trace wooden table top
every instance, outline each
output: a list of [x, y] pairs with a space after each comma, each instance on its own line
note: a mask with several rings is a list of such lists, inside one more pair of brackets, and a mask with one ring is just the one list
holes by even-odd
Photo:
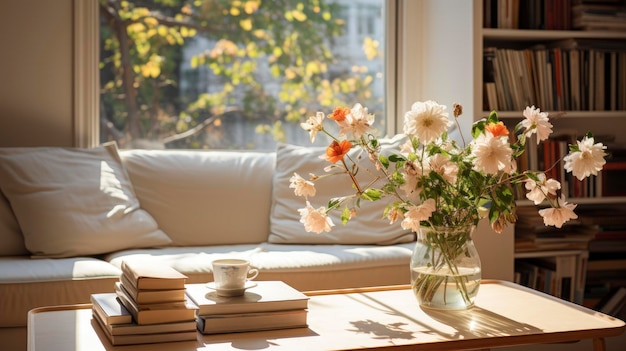
[[91, 304], [36, 308], [29, 313], [28, 328], [28, 345], [30, 351], [46, 351], [152, 350], [156, 351], [241, 350], [261, 349], [282, 350], [335, 350], [382, 349], [393, 346], [395, 350], [452, 350], [489, 348], [529, 344], [564, 342], [593, 338], [596, 350], [603, 350], [603, 338], [621, 335], [626, 328], [623, 321], [563, 300], [509, 282], [483, 280], [474, 308], [458, 311], [445, 311], [420, 308], [409, 286], [402, 286], [309, 292], [308, 328], [211, 335], [198, 334], [197, 341], [113, 347], [100, 330], [92, 325]]

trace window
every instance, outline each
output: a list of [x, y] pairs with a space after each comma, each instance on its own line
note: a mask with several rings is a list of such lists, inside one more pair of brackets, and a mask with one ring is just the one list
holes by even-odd
[[[394, 58], [386, 44], [395, 22], [386, 20], [395, 2], [387, 0], [284, 0], [280, 1], [170, 0], [100, 1], [100, 142], [116, 140], [121, 148], [273, 149], [278, 141], [309, 145], [308, 135], [298, 124], [317, 111], [331, 112], [334, 106], [350, 106], [359, 101], [376, 115], [376, 127], [381, 135], [387, 133], [393, 121], [387, 121], [389, 95], [386, 83], [394, 81], [386, 72], [393, 72]], [[329, 142], [318, 136], [318, 143], [324, 145]]]
[[[384, 4], [384, 28], [379, 25], [378, 29], [384, 33], [379, 47], [384, 65], [380, 73], [383, 79], [379, 85], [382, 90], [382, 106], [376, 114], [378, 119], [382, 124], [381, 133], [395, 133], [402, 120], [402, 114], [395, 112], [407, 110], [411, 102], [419, 98], [424, 83], [416, 79], [424, 73], [421, 67], [422, 60], [419, 47], [424, 38], [420, 34], [425, 12], [423, 10], [425, 2], [401, 0], [376, 0], [375, 3]], [[117, 138], [124, 147], [165, 147], [161, 142], [150, 142], [150, 138], [143, 138], [133, 141], [124, 134], [123, 129], [112, 129], [110, 124], [116, 121], [104, 112], [98, 87], [99, 62], [99, 52], [104, 49], [98, 47], [101, 27], [99, 22], [100, 0], [74, 1], [74, 56], [74, 121], [75, 145], [86, 147], [95, 145], [110, 138]], [[180, 76], [185, 78], [186, 86], [178, 86], [181, 92], [185, 90], [193, 95], [201, 93], [200, 87], [211, 77], [204, 75], [180, 71]], [[362, 31], [376, 31], [370, 24], [377, 21], [365, 17], [361, 23]], [[328, 69], [327, 75], [330, 80], [336, 76], [336, 71]], [[349, 105], [357, 101], [366, 103], [362, 99], [345, 99]], [[176, 0], [149, 1], [149, 3], [171, 3]], [[360, 6], [359, 11], [371, 13], [371, 9]], [[120, 132], [115, 137], [108, 134], [116, 130]], [[154, 115], [157, 120], [164, 115]], [[298, 134], [302, 135], [302, 131], [296, 128]], [[143, 108], [148, 105], [138, 105]], [[395, 73], [402, 72], [402, 76]], [[155, 134], [153, 130], [151, 136]]]

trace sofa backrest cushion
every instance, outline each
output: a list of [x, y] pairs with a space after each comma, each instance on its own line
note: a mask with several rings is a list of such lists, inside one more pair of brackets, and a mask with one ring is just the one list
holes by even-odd
[[269, 229], [269, 213], [273, 170], [275, 161], [275, 153], [189, 150], [122, 150], [121, 155], [142, 207], [152, 214], [162, 229], [173, 239], [173, 245], [185, 246], [253, 243], [263, 242], [267, 240]]
[[17, 221], [8, 201], [1, 191], [0, 192], [0, 256], [14, 256], [27, 255], [29, 253], [24, 244], [24, 239]]
[[102, 254], [124, 249], [163, 246], [171, 242], [167, 235], [159, 229], [153, 218], [140, 207], [127, 174], [123, 167], [114, 142], [94, 148], [66, 148], [54, 147], [8, 148], [0, 150], [0, 188], [10, 203], [22, 231], [26, 247], [35, 257], [69, 257]]
[[[306, 198], [295, 196], [294, 189], [290, 188], [290, 179], [296, 172], [305, 179], [309, 179], [309, 174], [324, 175], [324, 168], [331, 163], [318, 157], [325, 154], [325, 147], [303, 147], [283, 144], [278, 146], [276, 168], [273, 189], [273, 201], [269, 243], [294, 244], [377, 244], [382, 245], [412, 241], [416, 238], [413, 233], [400, 227], [399, 223], [389, 224], [389, 221], [383, 218], [384, 209], [389, 202], [385, 199], [373, 202], [362, 200], [357, 211], [357, 216], [344, 226], [341, 221], [341, 210], [331, 211], [330, 216], [335, 225], [331, 231], [318, 234], [305, 232], [298, 209], [305, 208]], [[354, 194], [351, 181], [347, 174], [339, 174], [320, 179], [315, 183], [316, 195], [308, 199], [314, 208], [327, 207], [328, 201], [334, 197], [345, 196]], [[357, 176], [365, 185], [372, 179], [373, 165], [366, 154], [360, 159], [360, 169]], [[405, 139], [398, 138], [381, 140], [384, 154], [394, 149], [398, 153], [400, 145]], [[355, 148], [350, 153], [352, 159], [358, 160], [359, 151]]]

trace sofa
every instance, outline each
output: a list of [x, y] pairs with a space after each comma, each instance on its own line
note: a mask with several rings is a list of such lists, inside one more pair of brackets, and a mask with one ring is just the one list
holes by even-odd
[[[295, 196], [289, 186], [289, 179], [295, 171], [302, 175], [323, 172], [324, 162], [317, 157], [324, 152], [322, 148], [281, 145], [273, 152], [253, 152], [177, 150], [119, 150], [113, 142], [92, 148], [33, 147], [29, 148], [0, 148], [0, 338], [9, 351], [26, 349], [27, 311], [40, 306], [88, 303], [91, 293], [114, 292], [114, 283], [119, 279], [121, 262], [125, 260], [164, 263], [187, 275], [187, 283], [212, 282], [211, 262], [218, 258], [235, 257], [248, 259], [260, 272], [257, 280], [281, 280], [302, 291], [384, 285], [406, 284], [410, 282], [409, 265], [415, 235], [382, 219], [383, 202], [363, 203], [356, 219], [343, 227], [339, 218], [333, 218], [336, 225], [330, 233], [315, 234], [304, 232], [297, 209], [304, 207], [304, 199]], [[324, 201], [349, 189], [339, 178], [319, 188], [315, 201]]]

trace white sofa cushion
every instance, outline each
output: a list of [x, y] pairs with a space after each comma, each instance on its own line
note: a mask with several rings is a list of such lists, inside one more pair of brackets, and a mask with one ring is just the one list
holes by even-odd
[[[383, 216], [384, 209], [388, 203], [385, 199], [374, 202], [362, 200], [356, 216], [344, 227], [341, 222], [341, 210], [332, 211], [330, 215], [335, 225], [329, 233], [324, 232], [319, 234], [305, 232], [298, 209], [305, 207], [305, 198], [295, 196], [289, 180], [295, 172], [307, 179], [310, 173], [324, 175], [324, 167], [329, 166], [329, 162], [318, 157], [325, 154], [325, 147], [304, 147], [282, 144], [277, 149], [277, 157], [273, 188], [273, 202], [270, 223], [270, 235], [268, 241], [272, 243], [291, 244], [388, 244], [413, 241], [415, 237], [410, 231], [402, 229], [398, 223], [390, 224]], [[345, 174], [323, 178], [316, 182], [316, 196], [308, 199], [314, 208], [322, 206], [326, 208], [329, 198], [353, 194], [350, 178]], [[365, 154], [357, 177], [365, 184], [373, 178], [369, 172], [377, 172]], [[398, 137], [393, 139], [381, 140], [384, 154], [393, 150], [397, 151], [404, 138]], [[354, 149], [349, 153], [353, 159], [357, 160], [358, 150]]]
[[272, 180], [275, 157], [275, 153], [184, 150], [124, 150], [120, 153], [141, 204], [155, 219], [159, 225], [173, 240], [173, 245], [182, 246], [258, 243], [266, 241], [268, 235]]
[[26, 248], [36, 257], [71, 257], [101, 254], [123, 249], [152, 247], [166, 245], [172, 241], [159, 229], [153, 218], [145, 211], [141, 209], [127, 174], [123, 167], [114, 142], [99, 147], [87, 149], [83, 148], [40, 147], [12, 149], [3, 149], [0, 155], [0, 188], [9, 201], [22, 230]]
[[0, 190], [0, 244], [0, 256], [16, 256], [29, 254], [24, 243], [24, 239], [14, 214], [7, 199]]

